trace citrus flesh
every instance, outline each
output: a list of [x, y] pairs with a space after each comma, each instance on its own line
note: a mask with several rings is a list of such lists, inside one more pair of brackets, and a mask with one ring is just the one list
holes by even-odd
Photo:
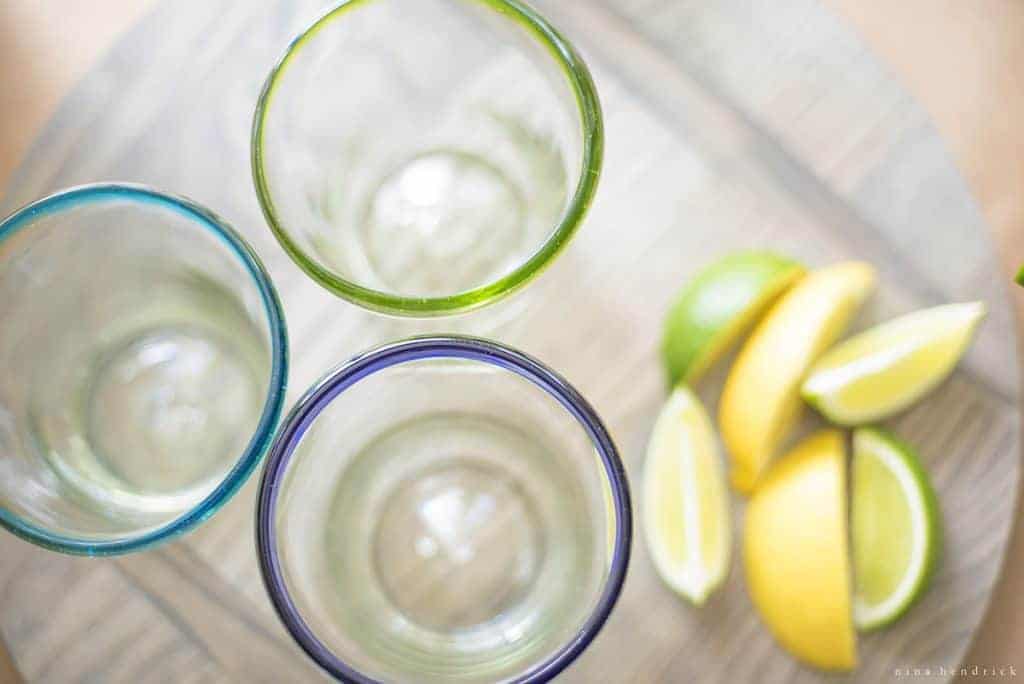
[[981, 302], [940, 306], [911, 313], [875, 327], [848, 339], [823, 355], [813, 366], [801, 389], [804, 398], [833, 422], [844, 425], [855, 425], [880, 420], [907, 408], [941, 383], [952, 371], [970, 344], [978, 325], [985, 315], [985, 305]]
[[855, 430], [853, 441], [851, 516], [854, 580], [853, 616], [857, 628], [866, 631], [885, 626], [903, 615], [924, 592], [937, 564], [941, 545], [940, 519], [935, 493], [919, 460], [911, 448], [887, 432], [872, 427]]
[[649, 443], [644, 472], [643, 524], [648, 547], [657, 572], [671, 588], [696, 604], [701, 604], [727, 576], [731, 544], [731, 521], [728, 493], [720, 455], [712, 424], [698, 398], [686, 386], [679, 386], [673, 392], [659, 414]]

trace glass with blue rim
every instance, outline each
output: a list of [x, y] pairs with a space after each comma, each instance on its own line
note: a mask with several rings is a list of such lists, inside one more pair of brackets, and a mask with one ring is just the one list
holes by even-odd
[[530, 356], [493, 341], [451, 335], [415, 337], [370, 350], [329, 373], [297, 402], [274, 440], [260, 486], [257, 508], [257, 545], [262, 574], [272, 602], [287, 629], [308, 655], [331, 675], [344, 682], [546, 682], [576, 659], [601, 629], [619, 596], [628, 566], [632, 525], [629, 488], [615, 445], [594, 409], [566, 380]]
[[287, 340], [284, 318], [274, 287], [254, 251], [226, 222], [189, 200], [135, 185], [101, 184], [71, 188], [28, 205], [0, 222], [0, 423], [0, 525], [42, 547], [69, 553], [103, 556], [136, 551], [186, 532], [220, 508], [249, 476], [269, 446], [282, 409], [287, 375]]

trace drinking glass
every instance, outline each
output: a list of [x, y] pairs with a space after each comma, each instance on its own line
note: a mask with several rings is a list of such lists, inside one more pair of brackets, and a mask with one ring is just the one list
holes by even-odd
[[267, 80], [255, 114], [252, 143], [253, 178], [265, 217], [281, 245], [304, 271], [330, 291], [366, 308], [395, 315], [428, 316], [465, 311], [487, 304], [520, 288], [552, 261], [577, 229], [593, 197], [602, 160], [603, 136], [599, 102], [590, 75], [571, 45], [539, 15], [517, 0], [347, 0], [321, 17], [294, 40]]
[[414, 337], [367, 352], [327, 375], [306, 393], [285, 421], [271, 450], [258, 494], [257, 543], [263, 578], [278, 614], [299, 645], [323, 668], [342, 681], [483, 682], [548, 680], [576, 658], [600, 630], [620, 593], [630, 553], [631, 517], [627, 480], [614, 444], [592, 407], [563, 379], [526, 354], [477, 337]]
[[284, 320], [274, 288], [252, 249], [222, 220], [188, 200], [129, 185], [91, 185], [66, 190], [25, 207], [0, 223], [0, 466], [0, 525], [38, 545], [65, 552], [100, 555], [134, 551], [183, 532], [215, 512], [244, 482], [268, 446], [281, 411], [287, 372], [287, 344]]

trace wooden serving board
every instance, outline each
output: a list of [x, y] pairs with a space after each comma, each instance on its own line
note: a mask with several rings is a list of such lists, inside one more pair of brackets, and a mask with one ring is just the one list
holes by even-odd
[[[327, 4], [319, 0], [212, 0], [202, 3], [166, 3], [136, 28], [66, 100], [8, 189], [3, 212], [64, 186], [102, 180], [133, 180], [190, 196], [222, 214], [250, 240], [267, 264], [286, 306], [292, 346], [291, 402], [326, 369], [374, 343], [427, 329], [482, 331], [521, 347], [565, 374], [596, 405], [619, 443], [636, 491], [647, 435], [665, 393], [657, 352], [663, 315], [675, 291], [693, 270], [731, 248], [771, 246], [815, 265], [846, 258], [868, 259], [879, 268], [882, 286], [858, 323], [860, 327], [915, 308], [955, 300], [985, 299], [992, 311], [964, 364], [944, 387], [890, 426], [918, 447], [938, 489], [946, 531], [945, 561], [927, 597], [893, 628], [861, 639], [861, 667], [850, 676], [824, 676], [797, 664], [776, 646], [753, 613], [737, 561], [724, 589], [698, 611], [683, 603], [659, 583], [639, 535], [624, 594], [604, 632], [562, 679], [577, 682], [741, 682], [886, 681], [907, 667], [953, 668], [964, 655], [983, 614], [1000, 568], [1015, 508], [1019, 471], [1018, 374], [1011, 312], [983, 222], [934, 130], [922, 113], [841, 22], [813, 0], [719, 0], [538, 0], [537, 6], [580, 47], [593, 69], [605, 110], [608, 151], [596, 204], [570, 249], [526, 292], [475, 319], [421, 324], [379, 318], [331, 297], [306, 278], [285, 256], [263, 223], [250, 182], [248, 140], [251, 115], [262, 80], [287, 41]], [[27, 682], [316, 681], [322, 677], [291, 642], [267, 602], [254, 560], [254, 479], [204, 527], [179, 542], [133, 556], [97, 561], [48, 553], [7, 535], [0, 536], [0, 630]], [[704, 398], [716, 402], [713, 379]]]

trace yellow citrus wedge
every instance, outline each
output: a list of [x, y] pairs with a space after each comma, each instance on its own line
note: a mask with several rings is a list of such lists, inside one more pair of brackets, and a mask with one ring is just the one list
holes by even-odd
[[702, 604], [711, 592], [722, 583], [728, 573], [731, 539], [731, 521], [728, 492], [712, 423], [700, 401], [684, 386], [679, 386], [672, 393], [658, 417], [649, 444], [644, 473], [643, 525], [649, 550], [658, 573], [671, 588], [696, 604]]
[[940, 306], [911, 313], [868, 330], [845, 341], [826, 353], [815, 363], [802, 387], [803, 397], [834, 423], [845, 425], [857, 425], [884, 419], [910, 406], [941, 383], [952, 371], [966, 350], [979, 323], [985, 315], [985, 305], [981, 302]]
[[744, 565], [749, 594], [764, 622], [779, 643], [795, 657], [816, 667], [831, 670], [846, 670], [856, 666], [856, 638], [852, 620], [850, 554], [848, 545], [845, 448], [842, 434], [835, 430], [826, 430], [809, 437], [771, 467], [751, 496], [745, 515], [743, 542]]
[[734, 489], [749, 494], [760, 475], [799, 416], [801, 405], [799, 390], [801, 382], [814, 360], [839, 337], [873, 287], [875, 278], [874, 268], [862, 262], [844, 262], [814, 271], [797, 283], [771, 308], [744, 345], [726, 380], [719, 407], [719, 422], [724, 443], [731, 457], [731, 478]]
[[666, 319], [662, 348], [662, 354], [671, 387], [680, 382], [693, 383], [735, 342], [753, 325], [769, 304], [804, 274], [806, 270], [793, 260], [767, 251], [752, 251], [729, 254], [694, 276], [679, 294]]

